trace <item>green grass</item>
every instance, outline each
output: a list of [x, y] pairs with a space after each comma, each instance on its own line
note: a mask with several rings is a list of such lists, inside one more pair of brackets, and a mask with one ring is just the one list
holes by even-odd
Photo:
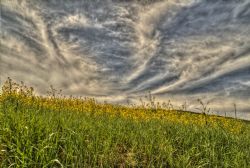
[[[34, 168], [39, 167], [158, 167], [188, 167], [192, 168], [197, 167], [219, 167], [246, 168], [250, 167], [250, 124], [246, 122], [240, 123], [243, 125], [238, 132], [232, 132], [220, 126], [213, 127], [208, 124], [206, 125], [187, 124], [164, 120], [157, 119], [141, 120], [112, 115], [105, 113], [104, 109], [97, 106], [91, 107], [91, 111], [73, 111], [69, 110], [62, 105], [58, 110], [51, 107], [43, 108], [37, 104], [36, 99], [30, 105], [22, 104], [20, 98], [14, 96], [2, 94], [0, 104], [0, 167], [29, 167]], [[113, 110], [126, 109], [125, 107], [111, 106]], [[191, 114], [185, 113], [181, 113], [180, 117]]]

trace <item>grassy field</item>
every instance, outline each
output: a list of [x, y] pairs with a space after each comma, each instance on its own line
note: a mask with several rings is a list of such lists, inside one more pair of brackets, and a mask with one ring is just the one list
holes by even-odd
[[32, 89], [22, 84], [18, 84], [8, 79], [3, 87], [0, 97], [0, 167], [89, 167], [195, 167], [237, 167], [241, 168], [250, 167], [250, 124], [239, 120], [231, 119], [203, 114], [195, 114], [163, 108], [167, 105], [161, 105], [151, 102], [140, 106], [126, 107], [104, 103], [98, 103], [93, 99], [83, 98], [64, 97], [52, 89], [48, 97], [35, 96]]

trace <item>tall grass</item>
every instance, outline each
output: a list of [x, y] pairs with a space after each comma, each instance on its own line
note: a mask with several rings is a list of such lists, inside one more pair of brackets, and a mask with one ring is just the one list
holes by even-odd
[[202, 114], [194, 114], [172, 110], [165, 110], [159, 105], [149, 108], [145, 106], [135, 107], [126, 107], [104, 103], [97, 103], [94, 99], [84, 98], [82, 99], [78, 98], [58, 96], [53, 88], [48, 97], [42, 97], [34, 95], [33, 88], [26, 87], [24, 84], [19, 84], [15, 83], [9, 79], [3, 87], [0, 99], [0, 167], [118, 167], [240, 167], [238, 168], [250, 167], [250, 124], [239, 120], [230, 119]]

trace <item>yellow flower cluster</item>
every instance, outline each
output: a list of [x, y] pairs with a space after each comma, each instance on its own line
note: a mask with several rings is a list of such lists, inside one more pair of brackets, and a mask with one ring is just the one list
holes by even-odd
[[86, 98], [66, 97], [56, 93], [56, 90], [52, 88], [52, 90], [47, 97], [37, 96], [33, 94], [33, 88], [26, 87], [23, 83], [19, 84], [14, 82], [9, 78], [5, 83], [2, 89], [2, 93], [0, 97], [1, 104], [7, 100], [15, 100], [19, 106], [33, 107], [37, 110], [44, 110], [44, 109], [56, 111], [69, 111], [77, 113], [83, 112], [95, 115], [103, 115], [107, 114], [111, 117], [121, 117], [138, 121], [144, 121], [157, 120], [164, 121], [181, 124], [190, 125], [204, 126], [215, 127], [221, 127], [221, 128], [234, 133], [238, 133], [242, 130], [244, 125], [242, 121], [233, 119], [230, 119], [222, 117], [203, 114], [197, 114], [175, 110], [169, 109], [167, 110], [158, 104], [158, 105], [153, 107], [147, 106], [139, 106], [127, 107], [119, 105], [115, 105], [104, 103], [97, 103], [96, 99], [90, 98]]

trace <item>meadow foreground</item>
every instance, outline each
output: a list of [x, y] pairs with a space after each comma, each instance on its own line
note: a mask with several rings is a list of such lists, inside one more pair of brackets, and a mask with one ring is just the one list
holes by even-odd
[[214, 116], [209, 116], [205, 114], [195, 114], [169, 109], [164, 109], [161, 105], [157, 105], [152, 108], [148, 108], [146, 104], [143, 106], [126, 107], [104, 103], [97, 103], [94, 99], [66, 97], [55, 95], [53, 91], [48, 97], [34, 96], [33, 89], [13, 82], [9, 79], [2, 88], [2, 92], [0, 96], [0, 167], [118, 167], [234, 167], [245, 168], [250, 167], [250, 124], [246, 122], [238, 120]]

